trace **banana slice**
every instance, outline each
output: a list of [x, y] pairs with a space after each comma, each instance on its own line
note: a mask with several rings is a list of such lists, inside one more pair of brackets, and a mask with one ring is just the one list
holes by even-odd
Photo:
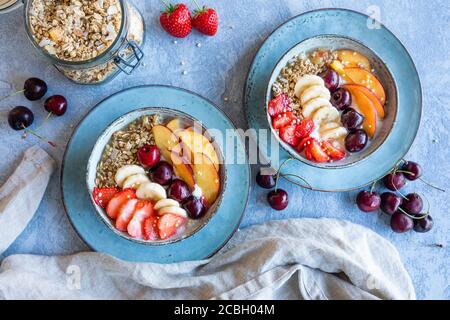
[[312, 117], [314, 122], [318, 125], [322, 124], [320, 123], [334, 122], [339, 119], [340, 115], [336, 108], [328, 106], [323, 106], [314, 113], [313, 117]]
[[179, 207], [171, 206], [169, 207], [165, 207], [158, 211], [158, 215], [162, 216], [162, 215], [170, 213], [171, 214], [175, 214], [185, 218], [187, 218], [187, 212], [183, 209]]
[[330, 91], [324, 86], [319, 85], [316, 85], [309, 87], [303, 91], [300, 98], [302, 106], [303, 105], [304, 105], [309, 101], [316, 98], [322, 98], [328, 101], [330, 100], [331, 96]]
[[328, 130], [337, 128], [342, 126], [337, 122], [330, 122], [328, 123], [322, 124], [319, 130], [320, 132], [324, 132]]
[[136, 189], [143, 183], [150, 182], [150, 181], [146, 175], [144, 174], [134, 174], [136, 175], [132, 175], [126, 178], [123, 184], [123, 188], [131, 188]]
[[298, 79], [294, 89], [295, 93], [295, 95], [299, 98], [300, 98], [304, 90], [309, 87], [316, 85], [325, 86], [324, 80], [320, 77], [315, 75], [305, 75]]
[[145, 170], [141, 167], [137, 165], [125, 165], [118, 169], [115, 176], [115, 181], [119, 187], [122, 187], [125, 180], [129, 177], [136, 174], [145, 174]]
[[166, 190], [160, 185], [156, 183], [148, 182], [140, 185], [136, 192], [136, 194], [137, 198], [146, 200], [157, 201], [168, 198], [167, 197]]
[[310, 118], [313, 113], [320, 108], [326, 106], [332, 107], [331, 103], [327, 100], [322, 98], [318, 98], [316, 99], [311, 100], [306, 104], [304, 105], [302, 110], [302, 114], [304, 118]]
[[321, 136], [323, 140], [334, 140], [338, 139], [343, 136], [347, 135], [348, 132], [347, 131], [344, 127], [337, 127], [339, 128], [330, 129], [323, 132], [322, 132]]
[[157, 202], [154, 207], [155, 210], [160, 210], [165, 207], [179, 207], [179, 203], [175, 200], [171, 199], [162, 199]]

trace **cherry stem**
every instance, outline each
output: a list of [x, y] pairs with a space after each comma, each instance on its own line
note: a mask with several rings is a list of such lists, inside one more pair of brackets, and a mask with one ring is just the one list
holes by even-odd
[[275, 192], [277, 191], [279, 178], [280, 176], [281, 170], [285, 165], [287, 163], [292, 160], [293, 160], [295, 159], [291, 157], [291, 158], [286, 159], [280, 166], [278, 170], [276, 175]]
[[43, 137], [36, 133], [36, 132], [32, 130], [27, 128], [22, 124], [22, 126], [26, 133], [29, 133], [36, 137], [40, 140], [47, 143], [53, 147], [57, 147], [57, 146], [53, 141], [49, 141], [47, 140]]
[[45, 124], [53, 114], [54, 113], [50, 111], [47, 115], [43, 122], [34, 130], [37, 131], [45, 125]]
[[430, 208], [431, 208], [429, 200], [422, 194], [423, 198], [427, 201], [427, 209], [426, 213], [420, 213], [420, 216], [413, 216], [408, 213], [400, 207], [398, 209], [404, 214], [414, 220], [420, 220], [424, 219], [428, 216], [430, 215]]
[[375, 180], [372, 185], [370, 191], [371, 195], [372, 194], [378, 181], [379, 180]]
[[445, 193], [447, 191], [445, 190], [440, 188], [434, 185], [427, 181], [422, 178], [419, 178], [419, 180], [420, 180], [427, 185], [435, 189]]
[[[281, 177], [292, 183], [301, 187], [306, 188], [312, 190], [313, 190], [312, 186], [303, 178], [297, 175], [293, 174], [281, 174]], [[303, 181], [303, 182], [308, 185], [306, 186], [297, 182], [292, 179], [291, 179], [287, 177], [291, 177], [289, 176], [295, 177]]]
[[2, 97], [1, 96], [0, 101], [2, 101], [10, 97], [12, 97], [20, 93], [22, 93], [26, 90], [24, 89], [19, 91], [18, 91], [11, 94], [7, 96]]

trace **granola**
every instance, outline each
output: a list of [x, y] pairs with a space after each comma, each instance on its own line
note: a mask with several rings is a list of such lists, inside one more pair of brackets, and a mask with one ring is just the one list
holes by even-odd
[[99, 163], [97, 167], [96, 186], [101, 188], [108, 187], [115, 187], [116, 185], [114, 178], [115, 172], [124, 165], [135, 164], [140, 165], [136, 155], [139, 148], [146, 144], [154, 144], [154, 139], [151, 128], [158, 123], [158, 117], [155, 115], [142, 117], [133, 122], [126, 127], [114, 133], [106, 146]]

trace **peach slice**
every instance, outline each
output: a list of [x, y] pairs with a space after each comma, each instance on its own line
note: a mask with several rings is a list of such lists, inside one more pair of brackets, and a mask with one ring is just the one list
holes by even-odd
[[215, 202], [219, 194], [221, 185], [220, 184], [220, 178], [218, 173], [215, 168], [214, 164], [209, 157], [202, 153], [195, 154], [195, 159], [202, 159], [193, 165], [195, 180], [198, 186], [202, 191], [204, 197], [207, 203], [211, 205]]
[[352, 94], [357, 106], [365, 118], [362, 126], [371, 139], [374, 137], [376, 131], [377, 121], [377, 112], [375, 107], [372, 102], [362, 91], [354, 90]]
[[337, 51], [336, 51], [338, 56], [338, 60], [342, 62], [342, 64], [346, 67], [357, 67], [362, 68], [367, 70], [371, 70], [371, 66], [369, 61], [367, 57], [360, 53], [355, 51], [349, 50], [339, 50]]
[[382, 120], [385, 116], [385, 112], [384, 108], [382, 104], [378, 98], [372, 91], [365, 87], [360, 85], [354, 84], [348, 84], [343, 86], [343, 88], [347, 89], [352, 95], [356, 91], [362, 92], [364, 94], [370, 99], [374, 106], [377, 112], [378, 115]]
[[164, 126], [160, 125], [155, 125], [152, 129], [156, 145], [165, 159], [171, 163], [171, 150], [179, 144], [179, 139], [171, 130]]
[[386, 98], [385, 90], [379, 80], [370, 72], [364, 69], [360, 68], [345, 68], [344, 71], [347, 76], [352, 80], [352, 83], [361, 85], [367, 88], [373, 92], [378, 98], [383, 105], [385, 104]]
[[201, 153], [205, 154], [209, 158], [210, 158], [218, 172], [219, 168], [219, 161], [217, 153], [214, 148], [211, 142], [202, 134], [196, 131], [191, 128], [182, 131], [178, 133], [178, 135], [183, 143], [191, 150], [192, 154], [191, 159], [195, 160], [194, 153]]
[[171, 154], [171, 162], [172, 162], [175, 174], [177, 176], [182, 180], [190, 187], [191, 191], [194, 190], [195, 185], [196, 181], [194, 175], [194, 170], [189, 161], [184, 157], [180, 156], [177, 153], [173, 152]]
[[178, 118], [174, 118], [176, 119], [173, 119], [166, 124], [166, 127], [170, 129], [173, 133], [175, 133], [179, 130], [183, 130], [184, 128], [182, 124], [180, 119]]
[[346, 75], [345, 70], [345, 66], [338, 60], [334, 60], [330, 65], [330, 67], [340, 75], [343, 80], [347, 83], [353, 83], [352, 79], [351, 79]]

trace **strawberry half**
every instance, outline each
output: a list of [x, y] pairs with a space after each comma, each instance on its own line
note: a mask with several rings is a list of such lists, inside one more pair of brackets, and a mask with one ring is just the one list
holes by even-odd
[[309, 136], [312, 132], [314, 129], [315, 125], [313, 120], [309, 119], [305, 119], [304, 121], [303, 119], [297, 127], [295, 133], [297, 137], [302, 138], [309, 137]]
[[292, 123], [293, 119], [294, 120], [298, 118], [291, 112], [285, 112], [274, 117], [272, 123], [273, 128], [275, 129], [279, 129], [288, 125]]
[[269, 102], [268, 107], [268, 112], [271, 117], [274, 117], [282, 113], [292, 111], [291, 103], [291, 99], [286, 95], [284, 94], [280, 94]]
[[135, 211], [136, 206], [139, 201], [138, 199], [134, 198], [128, 200], [123, 204], [121, 206], [118, 213], [115, 226], [118, 230], [123, 231], [127, 231], [127, 229], [128, 225], [132, 218]]
[[295, 134], [296, 129], [296, 125], [295, 124], [291, 124], [291, 125], [286, 126], [279, 129], [279, 135], [282, 140], [292, 146], [296, 147], [300, 141], [300, 137], [299, 139]]
[[158, 217], [156, 216], [151, 216], [144, 221], [143, 227], [144, 239], [153, 241], [159, 239], [157, 228]]
[[303, 138], [297, 146], [297, 150], [300, 154], [307, 146], [307, 145], [311, 143], [311, 140], [314, 140], [314, 138], [308, 137], [304, 138]]
[[213, 9], [204, 6], [203, 8], [195, 10], [195, 14], [192, 23], [193, 27], [202, 33], [209, 36], [213, 36], [217, 33], [218, 29], [218, 17], [217, 12]]
[[190, 33], [192, 29], [190, 12], [186, 5], [181, 3], [174, 5], [171, 4], [167, 5], [166, 11], [163, 12], [160, 17], [160, 23], [164, 30], [170, 34], [175, 37], [182, 38], [186, 37]]
[[126, 203], [129, 199], [136, 198], [135, 191], [132, 189], [124, 189], [124, 190], [116, 194], [109, 202], [106, 207], [106, 212], [108, 216], [112, 219], [116, 219], [120, 211], [121, 206]]
[[177, 229], [185, 223], [186, 219], [178, 215], [169, 213], [164, 215], [159, 219], [159, 220], [157, 224], [159, 236], [162, 240], [168, 239], [176, 233]]
[[323, 149], [327, 154], [329, 156], [334, 160], [339, 161], [337, 160], [342, 160], [345, 156], [345, 152], [333, 146], [331, 143], [327, 141], [323, 141], [322, 143], [322, 147]]
[[305, 155], [307, 151], [313, 159], [312, 161], [314, 161], [318, 163], [323, 163], [327, 162], [331, 159], [330, 158], [327, 154], [322, 148], [321, 144], [316, 140], [314, 139], [310, 140], [310, 144], [306, 146]]
[[99, 188], [95, 187], [93, 191], [93, 198], [96, 204], [102, 208], [106, 208], [107, 205], [112, 198], [119, 192], [118, 189], [114, 188]]
[[154, 211], [153, 208], [153, 204], [149, 201], [139, 201], [136, 205], [135, 211], [133, 216], [127, 227], [127, 231], [129, 235], [135, 238], [139, 239], [143, 238], [144, 226], [143, 224], [146, 219], [153, 215]]

